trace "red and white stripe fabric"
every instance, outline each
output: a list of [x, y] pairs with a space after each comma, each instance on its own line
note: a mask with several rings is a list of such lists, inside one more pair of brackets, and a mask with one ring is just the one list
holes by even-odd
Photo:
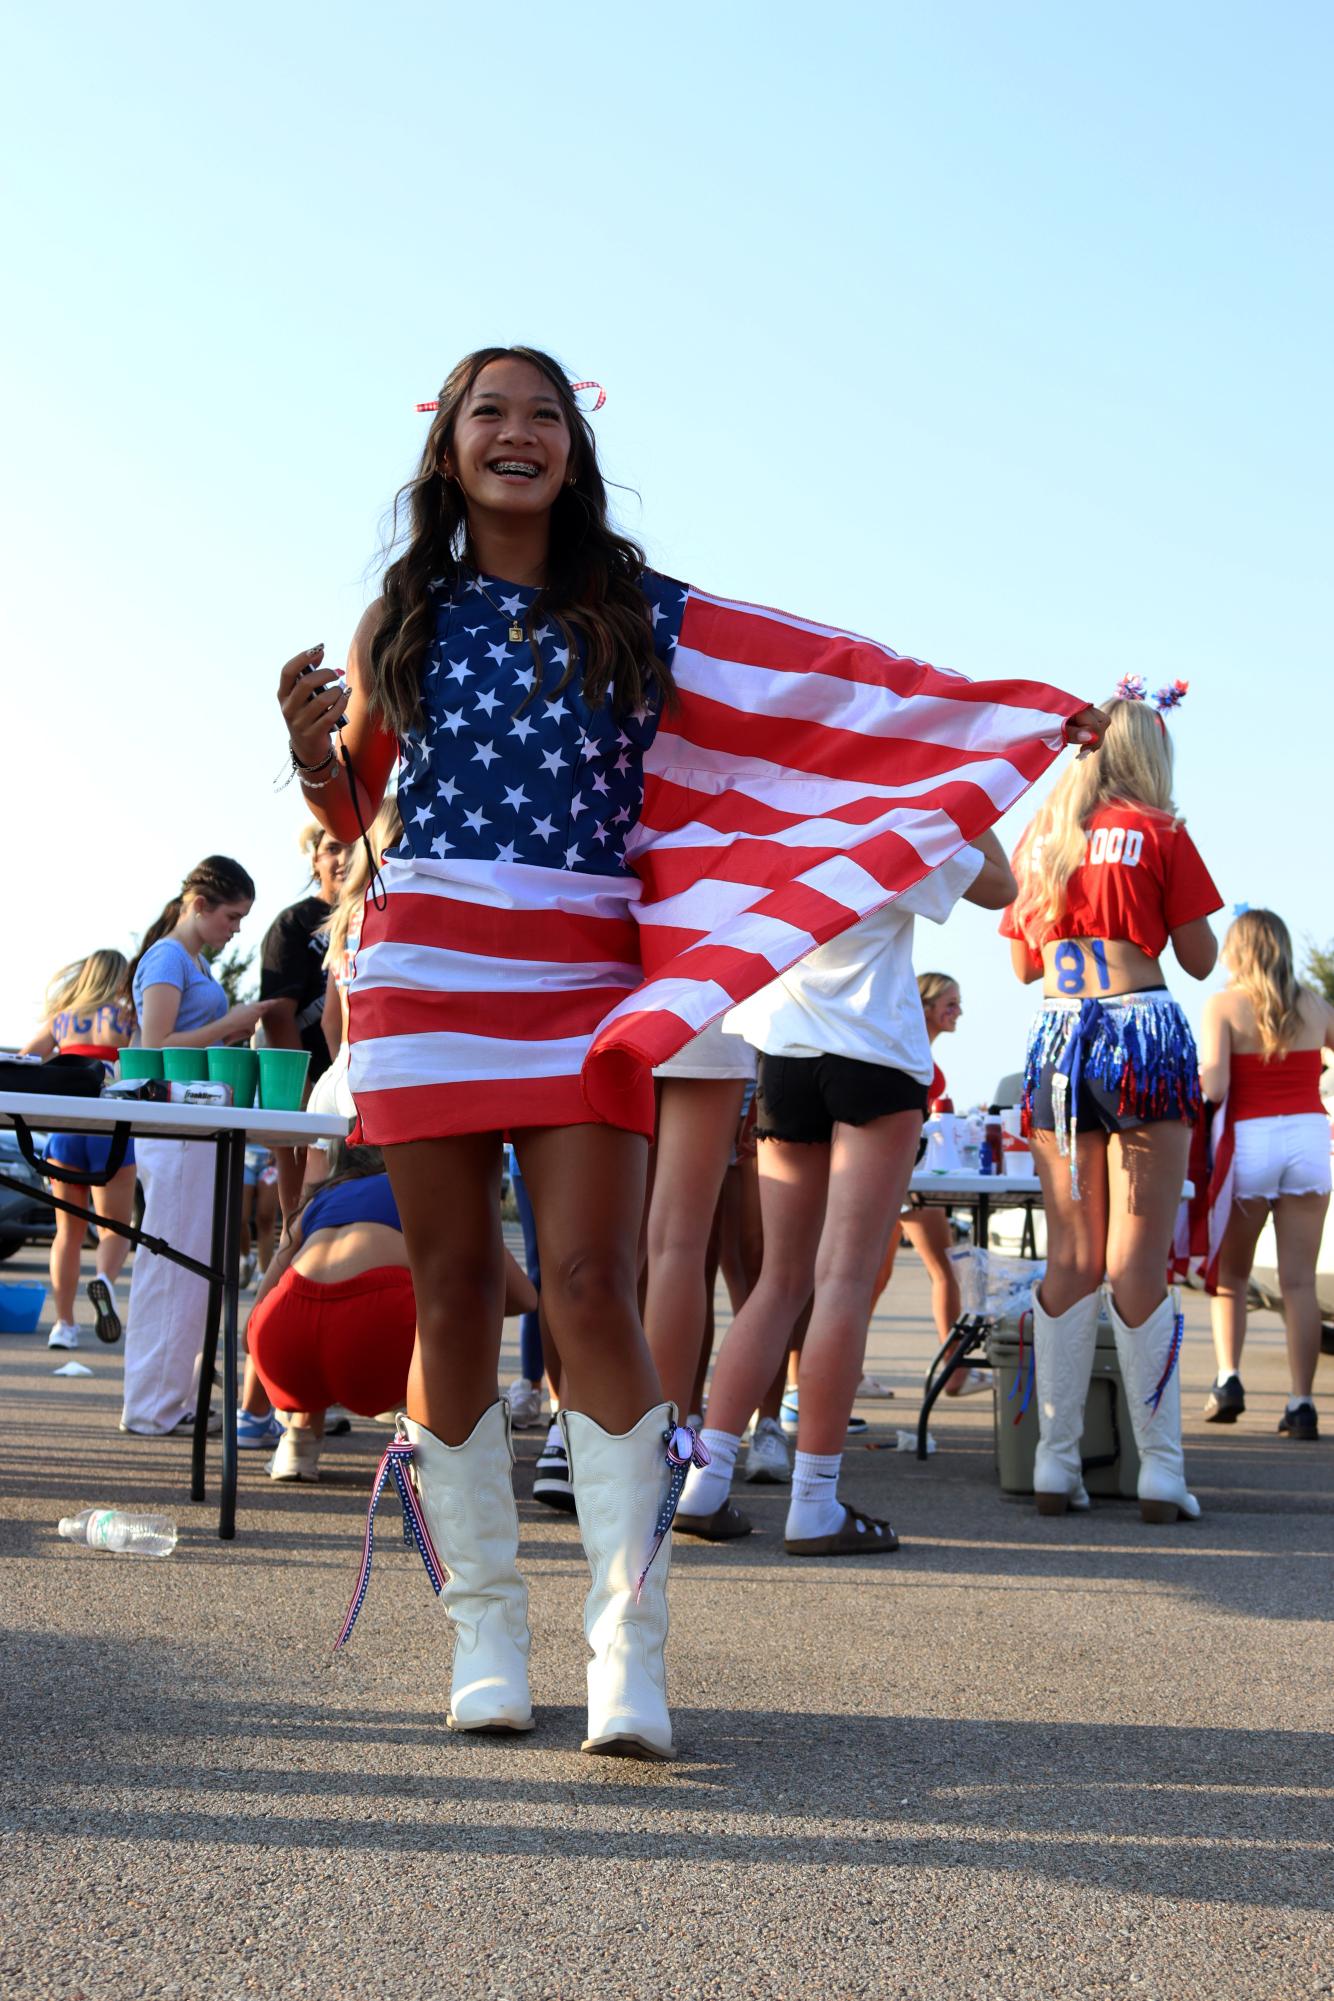
[[1216, 1293], [1222, 1244], [1234, 1201], [1235, 1134], [1226, 1097], [1218, 1107], [1202, 1106], [1192, 1132], [1188, 1171], [1194, 1193], [1180, 1203], [1169, 1264], [1168, 1282], [1178, 1284], [1196, 1278], [1210, 1295]]
[[582, 1083], [591, 1106], [609, 1119], [633, 1077], [670, 1058], [689, 1038], [814, 949], [902, 893], [1000, 818], [1047, 768], [1062, 747], [1064, 722], [1083, 703], [1038, 681], [973, 682], [837, 629], [690, 590], [673, 664], [680, 705], [665, 715], [645, 762], [645, 808], [626, 852], [645, 888], [636, 910], [647, 982], [616, 1007], [596, 1035]]
[[[639, 939], [631, 911], [641, 892], [636, 880], [515, 864], [457, 860], [385, 861], [383, 910], [368, 895], [350, 995], [350, 1085], [359, 1116], [352, 1140], [383, 1144], [459, 1133], [585, 1122], [595, 1117], [582, 1094], [581, 1075], [594, 1033], [612, 1008], [640, 985]], [[654, 1120], [651, 1079], [630, 1091], [615, 1123], [649, 1134]]]
[[384, 910], [368, 899], [351, 994], [351, 1083], [362, 1137], [377, 1144], [473, 1131], [598, 1120], [644, 1133], [652, 1128], [652, 1071], [721, 1014], [821, 944], [908, 889], [1010, 809], [1060, 752], [1064, 723], [1083, 703], [1038, 681], [973, 682], [831, 628], [689, 590], [672, 665], [680, 703], [665, 712], [644, 764], [644, 811], [627, 847], [628, 879], [513, 863], [454, 859], [386, 863]]

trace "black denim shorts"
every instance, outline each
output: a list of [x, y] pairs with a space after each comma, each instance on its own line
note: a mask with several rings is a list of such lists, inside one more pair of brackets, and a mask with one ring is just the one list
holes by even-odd
[[760, 1054], [757, 1069], [757, 1138], [807, 1143], [829, 1143], [835, 1123], [860, 1127], [889, 1114], [914, 1111], [926, 1116], [930, 1088], [894, 1068], [834, 1054], [810, 1058]]

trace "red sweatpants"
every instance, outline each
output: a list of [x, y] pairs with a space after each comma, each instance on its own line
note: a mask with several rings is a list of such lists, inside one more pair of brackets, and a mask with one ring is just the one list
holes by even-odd
[[373, 1417], [403, 1402], [415, 1340], [416, 1312], [411, 1275], [405, 1267], [377, 1267], [349, 1280], [320, 1284], [289, 1268], [275, 1288], [251, 1313], [247, 1331], [248, 1349], [267, 1392], [276, 1409], [312, 1411], [337, 1403], [356, 1413]]

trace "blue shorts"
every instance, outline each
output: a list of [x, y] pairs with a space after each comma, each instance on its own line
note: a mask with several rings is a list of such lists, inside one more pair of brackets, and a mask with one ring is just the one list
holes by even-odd
[[[59, 1166], [87, 1173], [104, 1173], [109, 1159], [112, 1143], [110, 1135], [91, 1133], [49, 1135], [43, 1153], [43, 1160], [51, 1177], [59, 1179]], [[132, 1138], [125, 1149], [124, 1164], [135, 1164], [135, 1146]]]

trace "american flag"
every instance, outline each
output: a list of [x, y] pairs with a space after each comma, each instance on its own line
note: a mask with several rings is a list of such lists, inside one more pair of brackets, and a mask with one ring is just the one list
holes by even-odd
[[1218, 1106], [1201, 1105], [1192, 1132], [1187, 1175], [1194, 1191], [1180, 1202], [1168, 1267], [1168, 1283], [1179, 1283], [1197, 1279], [1211, 1295], [1217, 1292], [1222, 1244], [1234, 1201], [1235, 1131], [1228, 1113], [1227, 1097]]
[[525, 612], [533, 594], [483, 578], [442, 607], [424, 684], [426, 727], [400, 746], [404, 842], [385, 865], [386, 909], [368, 906], [350, 997], [351, 1081], [364, 1137], [375, 1142], [594, 1117], [647, 1133], [652, 1125], [651, 1071], [733, 1004], [936, 868], [1011, 808], [1060, 751], [1064, 721], [1084, 703], [1038, 681], [973, 682], [834, 628], [716, 597], [649, 572], [643, 582], [660, 656], [671, 665], [680, 701], [620, 718], [584, 704], [558, 632], [539, 627], [542, 676], [537, 691], [530, 646], [509, 640], [509, 622]]

